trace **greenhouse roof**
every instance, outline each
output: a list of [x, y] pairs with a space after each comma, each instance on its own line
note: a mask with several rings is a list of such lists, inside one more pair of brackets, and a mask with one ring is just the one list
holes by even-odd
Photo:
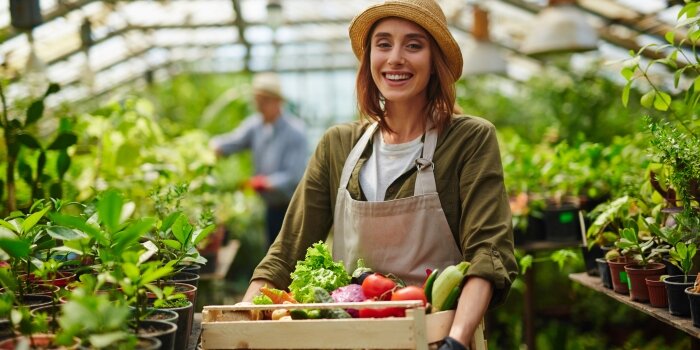
[[[10, 0], [0, 0], [0, 59], [2, 75], [11, 82], [7, 95], [13, 99], [37, 93], [31, 89], [43, 76], [63, 86], [59, 100], [77, 100], [111, 91], [116, 87], [152, 78], [159, 79], [185, 64], [188, 70], [222, 72], [249, 70], [307, 71], [352, 70], [357, 63], [349, 44], [347, 26], [354, 15], [377, 0], [184, 0], [139, 1], [40, 0], [43, 22], [31, 31], [18, 30], [11, 25]], [[573, 56], [572, 60], [585, 61], [599, 59], [614, 61], [626, 58], [628, 50], [637, 50], [646, 44], [663, 42], [665, 33], [674, 29], [680, 5], [670, 0], [578, 0], [575, 5], [598, 34], [598, 50]], [[439, 0], [457, 40], [464, 49], [474, 45], [474, 7], [483, 8], [489, 13], [489, 38], [502, 52], [508, 64], [506, 76], [521, 81], [536, 73], [546, 60], [523, 54], [521, 48], [527, 34], [537, 30], [536, 16], [547, 6], [547, 0]], [[281, 5], [281, 19], [268, 15], [269, 3]], [[651, 58], [659, 58], [661, 54], [649, 49], [645, 54]]]

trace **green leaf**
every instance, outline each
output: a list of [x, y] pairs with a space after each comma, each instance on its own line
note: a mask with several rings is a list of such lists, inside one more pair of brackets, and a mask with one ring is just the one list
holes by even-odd
[[187, 246], [187, 244], [192, 234], [193, 228], [189, 223], [188, 218], [184, 215], [180, 215], [172, 226], [172, 230], [175, 237], [183, 246]]
[[83, 219], [79, 217], [71, 216], [55, 213], [51, 213], [49, 216], [52, 221], [56, 224], [79, 230], [86, 234], [90, 237], [96, 239], [99, 244], [106, 244], [107, 240], [103, 232], [98, 228], [88, 223]]
[[122, 266], [124, 273], [126, 277], [133, 281], [138, 281], [140, 277], [141, 273], [137, 265], [136, 265], [132, 263], [123, 263]]
[[621, 73], [622, 75], [628, 82], [631, 81], [634, 75], [634, 69], [631, 67], [624, 67], [623, 69], [622, 67]]
[[167, 239], [162, 241], [166, 246], [170, 248], [175, 250], [179, 250], [182, 248], [182, 244], [179, 242], [175, 240], [171, 240]]
[[175, 211], [167, 216], [163, 221], [160, 229], [163, 231], [166, 231], [172, 227], [172, 226], [176, 221], [180, 215], [184, 215], [183, 213], [179, 211]]
[[173, 272], [173, 268], [169, 266], [165, 266], [155, 269], [150, 269], [142, 275], [142, 283], [149, 283], [157, 280], [169, 275]]
[[519, 263], [522, 274], [525, 274], [528, 269], [532, 266], [533, 260], [533, 256], [528, 254], [523, 257], [519, 260]]
[[25, 125], [26, 126], [30, 125], [38, 121], [42, 117], [44, 110], [44, 104], [43, 100], [35, 100], [30, 106], [27, 110]]
[[29, 256], [30, 250], [30, 244], [24, 240], [18, 239], [14, 239], [2, 237], [0, 240], [0, 248], [4, 251], [9, 255], [16, 259], [25, 259]]
[[650, 90], [641, 97], [640, 101], [642, 106], [646, 108], [651, 108], [654, 102], [654, 98], [656, 95], [656, 91], [654, 90]]
[[58, 240], [67, 241], [86, 238], [88, 237], [85, 233], [61, 226], [48, 226], [47, 229], [47, 233], [53, 238]]
[[32, 136], [28, 134], [24, 133], [17, 135], [17, 138], [18, 142], [27, 147], [31, 149], [40, 149], [42, 148], [39, 142]]
[[68, 170], [71, 164], [71, 158], [66, 150], [61, 150], [58, 155], [56, 163], [56, 169], [58, 176], [58, 178], [62, 180], [65, 174]]
[[672, 45], [676, 42], [674, 41], [675, 33], [674, 31], [670, 31], [666, 33], [664, 37], [668, 43]]
[[194, 235], [193, 244], [195, 246], [204, 239], [212, 233], [216, 227], [214, 224], [212, 224], [202, 229], [197, 231]]
[[630, 89], [631, 87], [632, 81], [628, 81], [625, 85], [622, 92], [622, 102], [623, 106], [627, 107], [628, 105]]
[[13, 233], [19, 233], [19, 229], [10, 223], [4, 220], [0, 219], [0, 226], [4, 227], [8, 229]]
[[659, 93], [655, 95], [653, 103], [655, 109], [659, 110], [660, 111], [667, 111], [670, 106], [671, 102], [671, 96], [668, 94], [664, 92], [659, 92]]
[[126, 339], [129, 335], [127, 332], [121, 331], [112, 332], [99, 334], [90, 335], [89, 338], [90, 345], [96, 348], [102, 349], [107, 347], [121, 340]]
[[49, 145], [47, 149], [52, 150], [65, 149], [77, 143], [77, 137], [74, 133], [68, 132], [63, 132], [57, 136], [55, 140]]
[[52, 208], [47, 206], [47, 207], [40, 211], [32, 214], [28, 217], [26, 218], [22, 224], [22, 232], [27, 232], [33, 228], [39, 221], [39, 220]]
[[108, 231], [113, 233], [117, 231], [120, 223], [120, 219], [123, 205], [124, 204], [123, 199], [119, 193], [115, 190], [109, 190], [104, 192], [102, 197], [97, 204], [98, 213], [101, 223], [104, 224]]
[[118, 251], [122, 251], [133, 244], [137, 243], [140, 237], [141, 237], [152, 228], [155, 223], [155, 219], [151, 218], [143, 218], [130, 223], [124, 230], [114, 234], [115, 243], [113, 245], [114, 249]]
[[60, 91], [60, 87], [59, 84], [55, 83], [51, 83], [48, 87], [44, 95], [44, 97], [46, 97], [52, 94], [56, 93]]

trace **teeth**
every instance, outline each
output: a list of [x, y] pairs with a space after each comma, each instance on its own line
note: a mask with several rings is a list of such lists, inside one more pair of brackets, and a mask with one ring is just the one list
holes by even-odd
[[410, 78], [410, 75], [408, 74], [386, 74], [387, 79], [392, 80], [404, 80]]

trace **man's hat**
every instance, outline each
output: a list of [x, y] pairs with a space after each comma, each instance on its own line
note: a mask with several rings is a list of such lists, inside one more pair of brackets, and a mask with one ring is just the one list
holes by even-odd
[[284, 99], [281, 90], [281, 85], [279, 77], [277, 74], [270, 72], [265, 72], [263, 73], [259, 73], [254, 76], [252, 83], [252, 89], [255, 94], [261, 94], [275, 97], [280, 99]]
[[386, 0], [385, 2], [371, 6], [356, 16], [352, 21], [349, 28], [349, 33], [353, 51], [357, 58], [361, 59], [363, 55], [370, 28], [379, 20], [389, 17], [397, 17], [412, 21], [420, 26], [430, 33], [442, 51], [455, 81], [459, 79], [462, 72], [463, 60], [460, 48], [448, 28], [446, 17], [438, 4], [433, 0]]

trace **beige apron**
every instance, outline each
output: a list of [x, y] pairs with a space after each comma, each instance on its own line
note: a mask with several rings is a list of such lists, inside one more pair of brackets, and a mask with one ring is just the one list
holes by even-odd
[[350, 274], [354, 270], [358, 258], [362, 258], [367, 266], [377, 272], [392, 273], [405, 281], [409, 285], [421, 285], [426, 277], [426, 269], [443, 268], [461, 261], [462, 257], [442, 209], [436, 188], [432, 160], [437, 141], [437, 132], [435, 128], [430, 129], [426, 134], [421, 158], [416, 159], [417, 177], [413, 197], [378, 202], [360, 201], [352, 199], [347, 189], [350, 176], [366, 146], [377, 128], [377, 123], [373, 123], [366, 131], [351, 151], [344, 165], [336, 201], [333, 234], [333, 254], [335, 260], [342, 260]]

